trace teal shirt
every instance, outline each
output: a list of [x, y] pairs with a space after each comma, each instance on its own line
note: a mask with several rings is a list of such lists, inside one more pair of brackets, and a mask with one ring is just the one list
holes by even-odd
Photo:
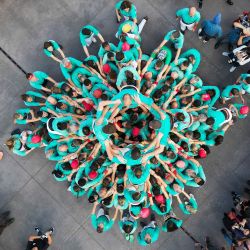
[[17, 119], [15, 120], [16, 124], [27, 124], [27, 115], [30, 114], [31, 110], [30, 108], [26, 108], [22, 109], [19, 109], [15, 112], [18, 114], [20, 114], [24, 117], [20, 119]]
[[[191, 197], [188, 203], [189, 203], [189, 205], [193, 207], [193, 208], [197, 210], [198, 206], [196, 201], [194, 197]], [[184, 214], [191, 214], [186, 208], [185, 204], [181, 203], [180, 205], [179, 203], [179, 207]]]
[[122, 82], [125, 81], [126, 83], [126, 71], [130, 71], [133, 75], [134, 80], [140, 80], [140, 76], [135, 68], [131, 66], [126, 66], [128, 67], [123, 67], [120, 71], [118, 75], [116, 85], [117, 87], [121, 87]]
[[199, 22], [201, 17], [199, 12], [197, 10], [194, 16], [190, 16], [189, 13], [189, 8], [182, 8], [184, 9], [180, 9], [176, 12], [176, 16], [181, 18], [184, 23], [188, 24], [197, 23]]
[[201, 55], [199, 51], [193, 48], [191, 49], [190, 49], [186, 51], [180, 55], [180, 58], [188, 58], [190, 56], [194, 56], [195, 61], [193, 65], [193, 72], [195, 72], [198, 68], [200, 64], [201, 60]]
[[129, 11], [127, 13], [126, 11], [121, 9], [121, 5], [123, 1], [118, 1], [120, 2], [117, 2], [115, 6], [116, 10], [118, 10], [120, 14], [124, 16], [132, 19], [136, 19], [137, 17], [137, 12], [136, 8], [134, 4], [131, 4], [131, 7]]
[[[88, 39], [92, 34], [97, 35], [99, 34], [99, 30], [95, 27], [91, 25], [85, 25], [87, 26], [83, 26], [80, 32], [80, 41], [82, 45], [82, 46], [86, 46], [87, 45], [86, 41], [87, 37]], [[89, 29], [91, 31], [91, 35], [89, 36], [83, 35], [82, 33], [82, 29], [85, 29], [83, 28]]]
[[151, 237], [151, 243], [153, 243], [158, 240], [160, 232], [159, 228], [157, 225], [155, 228], [151, 227], [145, 228], [139, 233], [138, 232], [137, 239], [139, 244], [143, 246], [147, 246], [148, 245], [145, 240], [146, 233], [147, 235], [148, 233]]
[[168, 220], [164, 221], [163, 225], [162, 226], [162, 231], [167, 232], [168, 232], [167, 225], [169, 221], [170, 223], [170, 221], [174, 223], [177, 227], [178, 228], [180, 228], [182, 226], [183, 222], [182, 220], [175, 218], [169, 218]]
[[35, 81], [29, 81], [30, 85], [34, 88], [39, 90], [42, 89], [42, 85], [44, 82], [49, 76], [45, 73], [41, 71], [35, 71], [34, 73], [33, 71], [33, 75], [38, 79]]
[[67, 57], [67, 59], [71, 62], [72, 66], [70, 69], [63, 67], [65, 66], [61, 63], [60, 62], [60, 67], [63, 75], [65, 78], [65, 79], [69, 80], [67, 79], [71, 79], [71, 76], [75, 69], [82, 66], [83, 63], [80, 61], [76, 59], [71, 57]]
[[171, 30], [173, 31], [170, 31], [165, 35], [164, 40], [169, 41], [173, 43], [176, 49], [181, 49], [183, 47], [184, 41], [184, 36], [181, 32], [179, 36], [179, 37], [174, 39], [171, 37], [172, 35], [176, 30]]
[[27, 91], [26, 94], [27, 95], [33, 98], [34, 99], [30, 102], [24, 101], [25, 105], [29, 107], [30, 106], [40, 106], [40, 102], [37, 101], [36, 98], [42, 98], [40, 99], [44, 100], [43, 95], [41, 93], [33, 91]]
[[234, 95], [230, 92], [234, 89], [235, 89], [239, 91], [240, 92], [241, 92], [241, 88], [240, 85], [228, 85], [228, 87], [227, 85], [223, 91], [222, 90], [221, 97], [224, 98], [230, 99], [234, 98]]
[[93, 226], [95, 230], [96, 230], [99, 224], [103, 224], [104, 226], [103, 231], [105, 232], [109, 230], [110, 230], [114, 223], [114, 221], [112, 218], [111, 220], [106, 217], [108, 216], [103, 215], [98, 217], [94, 214], [92, 214], [91, 217], [92, 226]]
[[128, 169], [127, 172], [128, 178], [132, 184], [133, 183], [135, 185], [139, 185], [145, 182], [148, 177], [150, 173], [150, 166], [148, 163], [144, 168], [142, 165], [142, 174], [140, 178], [137, 178], [134, 173], [132, 169]]
[[137, 24], [136, 25], [133, 21], [127, 20], [120, 24], [120, 26], [119, 26], [117, 34], [118, 34], [118, 38], [123, 32], [122, 30], [124, 26], [124, 25], [129, 24], [131, 27], [131, 31], [130, 29], [129, 33], [132, 34], [139, 36], [139, 32]]
[[109, 52], [116, 52], [119, 50], [117, 48], [113, 43], [109, 42], [110, 50], [111, 51], [106, 51], [101, 45], [98, 52], [98, 54], [99, 58], [103, 58], [104, 54], [108, 53]]

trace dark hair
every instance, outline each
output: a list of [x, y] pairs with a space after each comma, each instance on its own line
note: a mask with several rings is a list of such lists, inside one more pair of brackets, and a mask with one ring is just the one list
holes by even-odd
[[117, 184], [117, 193], [122, 194], [124, 190], [124, 184]]
[[147, 244], [151, 244], [151, 240], [152, 242], [151, 238], [149, 238], [145, 239], [145, 240]]
[[62, 109], [63, 105], [65, 105], [65, 103], [61, 102], [57, 102], [55, 106], [59, 109]]
[[187, 142], [183, 141], [181, 143], [181, 147], [183, 148], [185, 152], [188, 152], [189, 151], [189, 147]]
[[175, 116], [178, 121], [184, 121], [185, 119], [185, 115], [182, 113], [177, 113], [176, 116]]
[[201, 135], [199, 131], [195, 130], [194, 132], [193, 130], [193, 139], [197, 139], [196, 140], [200, 138]]
[[158, 120], [153, 120], [149, 122], [149, 124], [150, 128], [154, 129], [158, 129], [161, 128], [161, 122]]
[[160, 187], [158, 186], [154, 186], [152, 189], [152, 193], [155, 195], [160, 195], [161, 194], [160, 189]]
[[22, 100], [25, 101], [26, 101], [29, 96], [30, 95], [24, 94], [22, 94], [21, 97]]
[[150, 161], [151, 163], [155, 165], [158, 164], [158, 160], [155, 156], [151, 158]]
[[172, 33], [172, 35], [175, 39], [179, 37], [180, 36], [180, 32], [178, 31], [176, 31]]
[[166, 206], [164, 205], [160, 206], [159, 205], [159, 210], [163, 213], [164, 213], [168, 210], [166, 210]]
[[141, 152], [139, 148], [135, 147], [131, 150], [131, 156], [133, 160], [136, 160], [140, 158], [141, 156]]
[[215, 119], [212, 117], [208, 117], [206, 121], [206, 124], [209, 125], [213, 125], [215, 123]]
[[93, 203], [98, 199], [94, 197], [97, 196], [99, 197], [98, 193], [94, 191], [90, 196], [88, 199], [89, 203]]
[[90, 143], [87, 143], [85, 147], [87, 147], [85, 148], [89, 150], [93, 149], [94, 145], [94, 143], [92, 142], [88, 142]]
[[189, 65], [189, 61], [187, 60], [182, 63], [183, 66], [188, 67]]
[[199, 178], [199, 181], [195, 182], [200, 186], [204, 185], [205, 181], [201, 178]]
[[126, 1], [123, 1], [121, 5], [121, 9], [123, 10], [128, 8], [129, 10], [131, 7], [131, 2], [124, 0]]
[[138, 200], [141, 198], [141, 193], [140, 192], [136, 192], [132, 194], [132, 198], [137, 201]]
[[81, 188], [82, 187], [86, 184], [86, 179], [84, 178], [82, 178], [78, 180], [78, 184]]
[[32, 73], [27, 73], [26, 76], [27, 79], [29, 79], [29, 77], [33, 75]]
[[176, 134], [172, 133], [170, 133], [170, 139], [176, 143], [178, 143], [179, 142], [179, 138]]
[[152, 99], [159, 99], [162, 95], [162, 91], [159, 89], [157, 89], [154, 93], [152, 97], [154, 98]]
[[104, 187], [108, 187], [110, 183], [111, 182], [109, 178], [105, 177], [102, 182], [102, 186]]
[[88, 60], [86, 63], [88, 66], [93, 68], [95, 66], [95, 62], [92, 60]]
[[66, 130], [67, 128], [67, 123], [63, 122], [59, 122], [57, 125], [58, 129], [61, 130]]
[[87, 28], [83, 28], [82, 30], [82, 34], [85, 35], [90, 36], [92, 32], [91, 31], [91, 30]]
[[83, 82], [84, 85], [87, 86], [91, 85], [91, 83], [90, 79], [86, 78]]
[[207, 93], [207, 95], [208, 93], [210, 97], [214, 97], [215, 95], [215, 90], [214, 89], [211, 89], [206, 91]]
[[218, 135], [215, 139], [215, 145], [220, 145], [223, 141], [224, 137], [222, 135]]
[[97, 228], [97, 232], [99, 233], [103, 233], [103, 228], [98, 225]]
[[170, 89], [168, 85], [164, 85], [161, 89], [162, 92], [165, 93]]
[[133, 74], [130, 70], [126, 70], [125, 73], [126, 78], [131, 79], [133, 79]]
[[235, 88], [234, 87], [231, 91], [232, 94], [234, 95], [238, 95], [239, 94], [239, 90]]
[[124, 58], [124, 53], [120, 51], [121, 52], [117, 52], [116, 55], [116, 60], [119, 61], [123, 60]]
[[44, 42], [44, 49], [46, 49], [51, 46], [52, 46], [52, 43], [48, 41]]
[[96, 161], [92, 162], [92, 163], [90, 167], [91, 170], [93, 171], [97, 171], [99, 167], [99, 163], [98, 165], [97, 161]]
[[178, 228], [176, 224], [177, 223], [175, 223], [171, 220], [168, 221], [164, 223], [166, 223], [167, 231], [170, 232], [176, 231]]
[[107, 95], [103, 93], [101, 96], [101, 99], [104, 100], [108, 100], [108, 96]]
[[103, 127], [102, 131], [106, 134], [113, 134], [116, 130], [116, 128], [114, 124], [110, 123], [109, 123]]
[[110, 59], [115, 56], [114, 52], [109, 51], [107, 54], [107, 57]]
[[134, 122], [137, 121], [139, 115], [137, 114], [139, 113], [132, 113], [130, 116], [130, 121]]
[[157, 60], [155, 64], [156, 67], [161, 68], [163, 65], [164, 64], [162, 60]]
[[63, 172], [59, 170], [53, 170], [52, 173], [55, 177], [60, 178], [63, 176]]
[[134, 167], [133, 171], [136, 177], [139, 178], [140, 178], [142, 174], [142, 170], [140, 166], [135, 166], [137, 167]]
[[200, 107], [201, 105], [201, 101], [199, 100], [195, 100], [192, 105], [195, 107]]
[[131, 232], [133, 228], [131, 225], [128, 225], [124, 224], [122, 228], [124, 231], [124, 232], [128, 234], [131, 233]]
[[102, 44], [102, 48], [104, 48], [110, 45], [109, 44], [107, 41], [106, 42], [105, 40]]

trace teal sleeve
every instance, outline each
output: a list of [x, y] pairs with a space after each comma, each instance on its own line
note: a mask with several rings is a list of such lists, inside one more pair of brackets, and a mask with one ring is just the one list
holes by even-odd
[[180, 9], [176, 11], [176, 16], [179, 17], [183, 15], [185, 9]]
[[123, 1], [120, 1], [115, 4], [115, 9], [119, 10]]
[[90, 30], [96, 35], [100, 34], [99, 33], [98, 29], [95, 27], [91, 25], [87, 25], [82, 28], [86, 28]]
[[71, 62], [79, 67], [80, 67], [84, 64], [82, 62], [74, 58], [71, 57], [69, 58]]
[[53, 40], [49, 40], [49, 42], [51, 42], [55, 50], [58, 50], [60, 48], [59, 44], [55, 41]]
[[92, 225], [94, 228], [95, 230], [97, 227], [96, 215], [95, 214], [91, 214], [91, 221]]

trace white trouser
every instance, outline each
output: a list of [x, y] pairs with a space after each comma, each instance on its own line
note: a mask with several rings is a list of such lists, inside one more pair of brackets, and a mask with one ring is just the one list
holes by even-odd
[[90, 46], [93, 41], [95, 41], [94, 34], [91, 35], [91, 36], [85, 39], [85, 41], [88, 47], [89, 46]]
[[150, 228], [155, 228], [156, 226], [156, 221], [151, 221], [148, 225], [143, 228], [143, 229]]
[[180, 26], [182, 31], [185, 31], [186, 29], [190, 30], [194, 30], [193, 29], [195, 25], [195, 23], [189, 24], [184, 23], [181, 18], [180, 20]]

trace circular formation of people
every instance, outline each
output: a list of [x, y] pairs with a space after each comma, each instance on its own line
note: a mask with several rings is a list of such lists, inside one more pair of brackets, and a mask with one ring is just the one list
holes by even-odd
[[[52, 173], [56, 180], [68, 182], [68, 190], [77, 198], [85, 195], [89, 203], [93, 204], [91, 219], [94, 228], [99, 234], [110, 230], [117, 218], [120, 230], [126, 240], [133, 242], [136, 237], [139, 244], [144, 246], [157, 241], [161, 230], [165, 232], [173, 232], [182, 226], [183, 221], [173, 211], [173, 202], [177, 203], [176, 210], [180, 209], [186, 215], [197, 213], [198, 206], [196, 200], [189, 187], [198, 188], [207, 181], [202, 166], [198, 160], [207, 157], [211, 146], [216, 146], [222, 143], [226, 131], [236, 120], [246, 118], [249, 108], [244, 103], [243, 95], [250, 92], [250, 74], [242, 74], [236, 84], [226, 86], [222, 91], [216, 86], [204, 85], [202, 79], [196, 73], [201, 61], [200, 52], [193, 48], [183, 52], [184, 34], [186, 29], [193, 30], [200, 20], [200, 13], [194, 8], [185, 8], [177, 11], [176, 16], [181, 19], [181, 30], [172, 30], [167, 33], [159, 46], [149, 55], [143, 53], [140, 45], [142, 29], [149, 19], [145, 16], [139, 24], [135, 5], [128, 1], [121, 1], [116, 4], [116, 13], [119, 26], [115, 35], [118, 40], [116, 45], [105, 40], [97, 28], [92, 25], [85, 25], [80, 31], [80, 41], [87, 57], [82, 61], [65, 55], [62, 46], [53, 40], [45, 41], [43, 50], [46, 56], [59, 63], [61, 71], [65, 79], [59, 83], [41, 70], [26, 75], [30, 84], [35, 90], [26, 92], [21, 97], [27, 107], [16, 111], [14, 118], [15, 124], [31, 124], [23, 131], [15, 129], [6, 143], [9, 149], [21, 156], [25, 156], [37, 148], [44, 148], [47, 159], [57, 162]], [[90, 54], [89, 47], [100, 41], [98, 56]], [[139, 223], [143, 228], [135, 235]]]

